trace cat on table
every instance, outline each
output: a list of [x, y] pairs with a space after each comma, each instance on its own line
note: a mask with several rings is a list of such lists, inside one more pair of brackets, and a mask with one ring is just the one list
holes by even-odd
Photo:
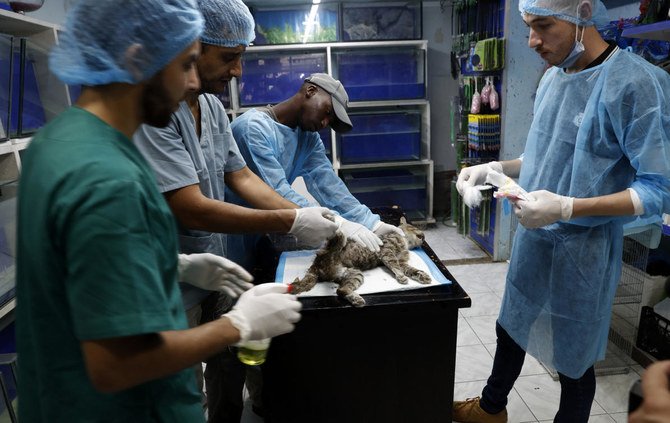
[[422, 245], [424, 238], [423, 231], [409, 224], [403, 216], [400, 221], [399, 227], [405, 235], [404, 237], [396, 233], [385, 234], [381, 238], [383, 244], [378, 252], [373, 252], [355, 242], [348, 242], [345, 236], [339, 231], [328, 241], [324, 247], [317, 251], [314, 261], [303, 278], [297, 278], [293, 281], [291, 292], [295, 294], [308, 291], [314, 287], [317, 282], [334, 282], [338, 284], [337, 294], [356, 307], [361, 307], [365, 305], [365, 300], [355, 291], [363, 284], [363, 271], [383, 265], [391, 271], [399, 283], [406, 284], [410, 278], [422, 284], [430, 284], [433, 278], [425, 272], [409, 265], [409, 250]]

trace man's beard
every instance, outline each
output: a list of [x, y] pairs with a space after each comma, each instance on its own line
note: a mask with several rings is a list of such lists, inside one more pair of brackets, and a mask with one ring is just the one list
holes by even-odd
[[171, 115], [175, 110], [174, 106], [171, 101], [169, 94], [163, 84], [162, 79], [162, 75], [160, 72], [149, 80], [145, 89], [142, 101], [142, 107], [144, 122], [151, 126], [162, 128], [169, 124]]

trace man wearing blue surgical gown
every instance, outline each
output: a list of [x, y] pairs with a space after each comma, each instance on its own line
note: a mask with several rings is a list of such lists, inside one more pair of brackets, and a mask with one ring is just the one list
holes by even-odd
[[480, 397], [453, 403], [454, 422], [507, 422], [507, 397], [521, 369], [526, 352], [559, 372], [561, 397], [555, 422], [587, 422], [595, 391], [594, 363], [605, 357], [612, 303], [622, 266], [623, 224], [638, 216], [646, 217], [659, 216], [670, 211], [670, 75], [635, 55], [604, 42], [593, 25], [607, 23], [606, 10], [599, 0], [522, 0], [519, 7], [525, 22], [530, 27], [529, 46], [551, 65], [540, 82], [534, 106], [534, 116], [522, 158], [503, 162], [494, 162], [464, 169], [459, 176], [459, 192], [483, 182], [492, 169], [519, 178], [519, 185], [530, 193], [526, 199], [515, 201], [514, 210], [521, 224], [515, 235], [505, 292], [496, 328], [498, 338], [492, 373]]
[[[310, 200], [295, 190], [292, 184], [299, 177], [303, 177], [308, 193], [321, 205], [339, 213], [336, 221], [347, 238], [376, 250], [381, 242], [377, 237], [390, 232], [403, 233], [397, 227], [381, 222], [379, 217], [354, 197], [334, 171], [318, 131], [331, 126], [339, 134], [353, 129], [346, 111], [348, 96], [341, 82], [324, 73], [316, 73], [307, 77], [298, 92], [288, 99], [278, 104], [250, 110], [234, 120], [231, 125], [234, 137], [249, 168], [287, 200], [303, 207], [311, 205]], [[249, 270], [254, 266], [254, 249], [258, 237], [246, 235], [228, 237], [229, 250], [235, 254], [231, 258]], [[231, 194], [231, 200], [243, 205], [239, 198]]]

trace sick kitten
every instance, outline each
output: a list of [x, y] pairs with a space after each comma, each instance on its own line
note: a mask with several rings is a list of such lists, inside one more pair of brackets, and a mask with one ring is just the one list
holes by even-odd
[[397, 281], [402, 284], [407, 284], [408, 277], [423, 284], [430, 284], [432, 279], [428, 274], [409, 265], [409, 250], [422, 245], [424, 237], [423, 232], [417, 228], [407, 223], [405, 219], [401, 218], [399, 227], [405, 233], [405, 237], [395, 233], [386, 234], [381, 237], [383, 244], [378, 252], [373, 252], [355, 242], [348, 242], [345, 236], [339, 231], [327, 243], [324, 247], [317, 252], [314, 261], [302, 279], [296, 278], [292, 285], [292, 294], [308, 291], [318, 282], [332, 281], [338, 284], [337, 294], [344, 298], [357, 308], [365, 305], [365, 301], [356, 291], [363, 283], [363, 271], [382, 265], [386, 266], [394, 275]]

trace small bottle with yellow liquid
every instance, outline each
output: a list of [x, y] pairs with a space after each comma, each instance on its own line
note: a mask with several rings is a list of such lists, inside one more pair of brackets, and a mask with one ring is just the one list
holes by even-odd
[[259, 365], [265, 362], [268, 349], [269, 349], [271, 338], [267, 338], [259, 340], [250, 340], [240, 344], [238, 344], [237, 358], [243, 363], [249, 365]]

